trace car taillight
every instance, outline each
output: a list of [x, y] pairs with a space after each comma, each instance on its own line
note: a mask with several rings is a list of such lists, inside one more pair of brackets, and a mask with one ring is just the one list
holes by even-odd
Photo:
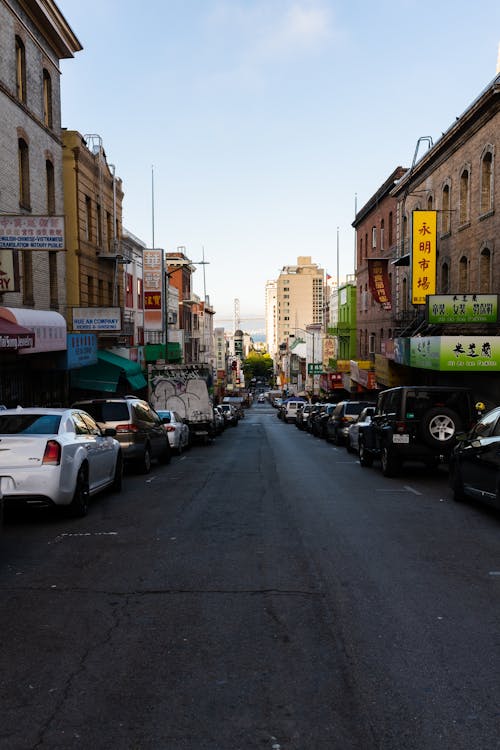
[[51, 465], [59, 465], [61, 457], [61, 447], [58, 442], [53, 440], [49, 440], [46, 444], [44, 455], [42, 460], [42, 464]]
[[175, 427], [171, 425], [167, 425], [165, 428], [167, 432], [171, 432], [175, 431]]
[[139, 431], [137, 426], [135, 424], [129, 423], [131, 424], [125, 424], [117, 425], [115, 429], [117, 433], [126, 433], [131, 432], [135, 433]]
[[396, 422], [395, 426], [395, 430], [396, 432], [401, 434], [406, 432], [407, 431], [406, 422], [402, 421], [398, 422]]

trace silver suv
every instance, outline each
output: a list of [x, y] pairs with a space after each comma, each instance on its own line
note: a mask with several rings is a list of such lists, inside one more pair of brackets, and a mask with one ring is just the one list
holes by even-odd
[[152, 460], [156, 459], [163, 464], [169, 463], [171, 458], [171, 451], [167, 433], [157, 412], [145, 401], [136, 397], [121, 397], [83, 400], [73, 404], [73, 408], [81, 409], [89, 413], [102, 429], [111, 428], [116, 429], [116, 439], [120, 442], [124, 460], [137, 466], [142, 473], [150, 473]]

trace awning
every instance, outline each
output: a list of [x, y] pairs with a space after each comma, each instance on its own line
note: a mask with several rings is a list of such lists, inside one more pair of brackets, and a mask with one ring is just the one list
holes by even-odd
[[7, 351], [17, 351], [21, 349], [32, 349], [35, 345], [35, 334], [30, 330], [8, 320], [0, 318], [0, 353]]
[[36, 310], [29, 308], [18, 308], [0, 307], [0, 320], [5, 320], [27, 329], [35, 335], [34, 346], [24, 349], [19, 353], [26, 354], [54, 351], [61, 351], [66, 350], [67, 346], [66, 334], [67, 330], [65, 318], [61, 314], [54, 311]]
[[91, 390], [116, 393], [120, 377], [125, 378], [132, 390], [139, 390], [147, 386], [147, 382], [143, 375], [139, 364], [108, 351], [103, 350], [97, 352], [98, 363], [71, 371], [71, 387], [86, 390]]
[[410, 266], [410, 254], [405, 254], [407, 255], [403, 255], [392, 261], [391, 260], [391, 265], [396, 266]]

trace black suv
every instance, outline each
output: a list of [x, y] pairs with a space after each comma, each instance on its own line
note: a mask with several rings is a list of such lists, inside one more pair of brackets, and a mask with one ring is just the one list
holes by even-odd
[[164, 428], [163, 421], [153, 408], [146, 401], [132, 396], [83, 400], [71, 405], [90, 414], [102, 429], [111, 428], [116, 429], [116, 438], [121, 444], [124, 461], [135, 464], [144, 473], [150, 473], [152, 459], [158, 459], [159, 463], [167, 464], [171, 459], [171, 451], [167, 433]]
[[325, 431], [326, 439], [332, 442], [336, 445], [343, 445], [347, 444], [347, 439], [349, 426], [358, 419], [361, 412], [365, 407], [375, 405], [371, 402], [345, 400], [347, 401], [341, 401], [337, 404], [327, 420], [325, 427]]
[[434, 386], [402, 386], [383, 391], [379, 394], [374, 416], [370, 424], [360, 430], [358, 451], [361, 466], [371, 466], [375, 458], [380, 458], [382, 471], [385, 476], [394, 476], [405, 461], [418, 461], [433, 469], [441, 462], [448, 460], [456, 441], [457, 432], [468, 431], [477, 419], [472, 390], [465, 388]]

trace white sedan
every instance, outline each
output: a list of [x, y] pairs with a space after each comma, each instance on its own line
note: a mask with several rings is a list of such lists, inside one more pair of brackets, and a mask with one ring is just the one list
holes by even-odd
[[189, 428], [181, 418], [177, 412], [170, 410], [156, 410], [161, 419], [169, 439], [171, 449], [181, 454], [184, 449], [189, 448], [190, 444], [190, 435]]
[[371, 420], [375, 412], [375, 406], [366, 406], [361, 412], [358, 419], [349, 426], [346, 445], [348, 452], [357, 453], [359, 445], [359, 434], [365, 427], [371, 423]]
[[91, 416], [82, 410], [53, 408], [17, 408], [0, 411], [0, 492], [3, 496], [6, 506], [25, 505], [45, 507], [62, 506], [73, 516], [82, 517], [87, 514], [90, 497], [109, 487], [120, 492], [122, 484], [123, 463], [120, 445], [114, 437], [115, 429], [108, 429], [103, 432]]

